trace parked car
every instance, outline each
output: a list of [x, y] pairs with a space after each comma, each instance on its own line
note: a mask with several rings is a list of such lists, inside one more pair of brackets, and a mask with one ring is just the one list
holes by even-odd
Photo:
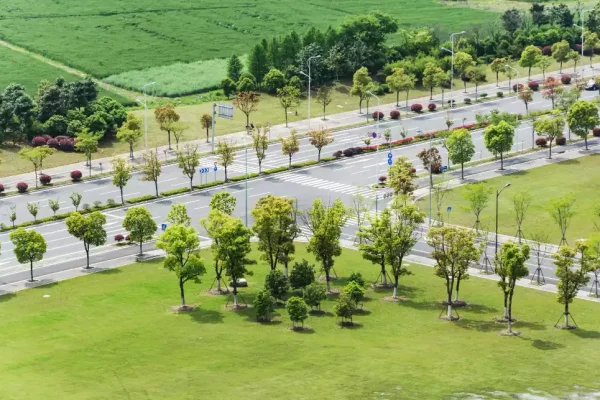
[[585, 90], [590, 91], [592, 91], [599, 90], [598, 86], [595, 81], [594, 79], [589, 79], [586, 84], [585, 89]]
[[233, 280], [230, 280], [229, 285], [231, 287], [235, 287], [233, 286], [240, 287], [246, 287], [248, 286], [248, 282], [243, 278], [239, 278], [241, 279], [238, 279], [236, 284], [234, 286], [234, 284]]

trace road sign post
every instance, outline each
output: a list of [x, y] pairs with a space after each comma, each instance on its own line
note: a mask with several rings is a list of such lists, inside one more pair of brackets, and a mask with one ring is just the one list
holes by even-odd
[[225, 104], [221, 104], [213, 103], [212, 112], [212, 137], [211, 150], [214, 155], [215, 151], [215, 124], [217, 114], [221, 118], [229, 119], [233, 119], [233, 105]]
[[161, 230], [164, 231], [167, 229], [167, 225], [166, 223], [162, 223], [161, 226]]
[[217, 162], [214, 162], [214, 168], [213, 166], [214, 176], [214, 180], [216, 183], [216, 177], [218, 168], [217, 166]]
[[452, 209], [451, 205], [450, 207], [449, 205], [447, 208], [447, 215], [448, 215], [447, 219], [447, 223], [450, 224], [450, 213]]

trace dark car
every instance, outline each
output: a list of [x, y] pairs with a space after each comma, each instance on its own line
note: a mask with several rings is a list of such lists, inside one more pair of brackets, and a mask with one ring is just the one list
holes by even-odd
[[595, 81], [594, 79], [591, 79], [587, 81], [585, 88], [585, 90], [590, 91], [592, 91], [599, 90], [598, 86]]

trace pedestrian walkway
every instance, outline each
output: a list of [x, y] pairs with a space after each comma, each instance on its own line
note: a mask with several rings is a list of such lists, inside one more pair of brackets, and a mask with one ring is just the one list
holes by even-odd
[[345, 184], [305, 175], [289, 172], [290, 173], [277, 174], [276, 179], [298, 184], [304, 186], [305, 186], [328, 190], [338, 193], [349, 195], [357, 195], [359, 194], [369, 199], [375, 199], [378, 193], [373, 189], [366, 187], [354, 186], [349, 184]]

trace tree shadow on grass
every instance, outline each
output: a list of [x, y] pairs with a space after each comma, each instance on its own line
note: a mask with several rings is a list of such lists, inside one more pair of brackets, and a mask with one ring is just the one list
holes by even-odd
[[341, 329], [345, 329], [354, 330], [361, 329], [363, 328], [363, 324], [355, 322], [352, 322], [352, 324], [348, 323], [344, 323], [340, 321], [339, 323], [338, 321], [338, 325]]
[[324, 317], [332, 317], [333, 315], [331, 312], [323, 310], [311, 310], [309, 313], [311, 317], [315, 317], [319, 318]]
[[486, 332], [499, 331], [503, 329], [505, 325], [494, 322], [490, 320], [474, 320], [466, 318], [462, 318], [455, 322], [456, 326], [466, 329], [471, 330], [475, 330], [481, 332]]
[[574, 335], [584, 339], [600, 339], [600, 332], [598, 331], [592, 331], [579, 328], [578, 329], [574, 329], [569, 331], [570, 332]]
[[540, 350], [554, 350], [562, 348], [566, 347], [565, 346], [559, 343], [552, 342], [552, 341], [543, 340], [535, 339], [537, 340], [532, 340], [532, 346]]
[[97, 272], [98, 274], [105, 275], [109, 275], [122, 273], [122, 270], [119, 268], [112, 268], [94, 269], [93, 268], [88, 271], [93, 272]]
[[546, 325], [538, 322], [522, 321], [518, 320], [513, 324], [513, 327], [518, 330], [521, 329], [528, 329], [536, 331], [544, 330], [548, 329]]
[[361, 308], [359, 308], [354, 311], [355, 316], [356, 315], [364, 316], [366, 315], [370, 315], [371, 313], [371, 311], [367, 309]]
[[50, 279], [42, 279], [40, 280], [36, 280], [33, 282], [27, 282], [25, 283], [25, 287], [32, 289], [46, 289], [54, 287], [60, 284], [58, 283], [60, 282]]
[[213, 310], [207, 309], [197, 308], [188, 314], [195, 322], [202, 323], [208, 323], [212, 324], [219, 323], [223, 323], [223, 316], [221, 312]]
[[0, 290], [0, 303], [8, 301], [17, 296], [16, 295], [16, 294], [11, 292], [3, 291]]
[[441, 311], [447, 308], [439, 302], [435, 301], [428, 301], [418, 302], [408, 299], [408, 300], [396, 303], [400, 306], [409, 307], [418, 310], [436, 310]]
[[490, 307], [485, 305], [468, 303], [463, 309], [464, 311], [476, 313], [494, 313], [498, 312], [498, 309], [494, 307]]
[[313, 328], [306, 326], [301, 329], [289, 329], [292, 333], [297, 334], [314, 334], [315, 332], [315, 330]]

